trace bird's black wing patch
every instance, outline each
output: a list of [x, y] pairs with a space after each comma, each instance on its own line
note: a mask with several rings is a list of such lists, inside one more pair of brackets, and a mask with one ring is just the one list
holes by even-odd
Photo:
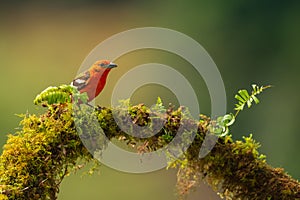
[[90, 73], [91, 72], [88, 71], [84, 72], [85, 73], [79, 75], [78, 77], [73, 80], [71, 84], [77, 88], [77, 90], [81, 90], [82, 89], [88, 84], [90, 77]]

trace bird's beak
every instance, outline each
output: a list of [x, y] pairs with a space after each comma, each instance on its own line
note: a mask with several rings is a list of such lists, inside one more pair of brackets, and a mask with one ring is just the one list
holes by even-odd
[[117, 67], [117, 64], [111, 62], [108, 66], [108, 68], [113, 68]]

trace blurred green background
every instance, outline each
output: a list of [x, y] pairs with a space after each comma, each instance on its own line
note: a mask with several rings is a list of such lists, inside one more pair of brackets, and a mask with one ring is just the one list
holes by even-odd
[[[173, 29], [186, 34], [199, 42], [209, 53], [217, 65], [222, 75], [226, 88], [229, 112], [231, 112], [235, 102], [233, 97], [239, 88], [249, 88], [252, 83], [275, 85], [261, 96], [261, 103], [251, 109], [241, 113], [232, 130], [235, 139], [241, 139], [243, 135], [253, 134], [255, 139], [262, 143], [260, 151], [267, 155], [267, 162], [276, 167], [283, 167], [295, 178], [300, 179], [300, 169], [298, 117], [300, 110], [300, 81], [299, 77], [300, 69], [300, 2], [296, 0], [284, 1], [271, 0], [261, 1], [181, 1], [177, 0], [153, 1], [98, 1], [94, 0], [54, 1], [42, 2], [13, 0], [0, 2], [0, 68], [1, 76], [0, 133], [1, 146], [5, 143], [7, 133], [13, 133], [20, 120], [15, 114], [28, 112], [35, 113], [43, 112], [33, 105], [32, 101], [39, 92], [50, 85], [57, 85], [70, 82], [76, 74], [84, 58], [97, 44], [114, 34], [136, 27], [155, 26]], [[175, 192], [176, 172], [172, 170], [166, 170], [145, 174], [127, 174], [102, 166], [100, 175], [81, 177], [81, 171], [63, 180], [59, 198], [63, 200], [75, 199], [128, 199], [132, 200], [143, 199], [147, 200], [154, 199], [176, 199]], [[150, 50], [142, 50], [121, 57], [116, 61], [120, 67], [111, 72], [106, 88], [96, 101], [104, 105], [109, 105], [109, 100], [114, 83], [128, 70], [138, 64], [150, 62], [158, 62], [170, 65], [183, 73], [197, 90], [197, 94], [201, 103], [201, 112], [210, 113], [208, 92], [201, 77], [195, 77], [193, 71], [186, 70], [188, 64], [184, 60], [166, 52]], [[157, 96], [161, 96], [165, 102], [177, 103], [175, 96], [166, 88], [154, 85], [139, 88], [132, 98], [135, 103], [144, 102], [153, 104]], [[218, 199], [214, 193], [201, 186], [187, 198], [189, 199]]]

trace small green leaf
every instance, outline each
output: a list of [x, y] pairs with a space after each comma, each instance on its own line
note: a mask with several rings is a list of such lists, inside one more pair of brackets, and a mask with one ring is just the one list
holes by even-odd
[[247, 91], [248, 90], [240, 90], [239, 93], [244, 100], [247, 101], [249, 99], [249, 95]]
[[240, 96], [236, 94], [235, 97], [236, 99], [240, 101], [244, 101], [244, 99]]
[[259, 99], [255, 96], [252, 96], [252, 98], [257, 105], [259, 103]]
[[157, 97], [157, 100], [156, 104], [160, 106], [162, 106], [162, 101], [160, 97]]
[[234, 110], [236, 110], [235, 117], [236, 117], [239, 112], [239, 111], [243, 110], [244, 107], [247, 103], [247, 107], [250, 108], [252, 105], [253, 100], [257, 105], [260, 102], [258, 98], [256, 96], [262, 92], [266, 89], [271, 87], [270, 85], [266, 86], [262, 86], [260, 87], [255, 84], [252, 84], [252, 91], [250, 96], [248, 92], [248, 91], [244, 89], [238, 91], [238, 95], [237, 93], [234, 97], [238, 100], [237, 104], [235, 104], [235, 106]]
[[230, 126], [235, 122], [235, 118], [233, 114], [231, 112], [230, 114], [226, 114], [223, 118], [224, 123], [226, 126]]
[[250, 108], [252, 104], [251, 101], [251, 100], [250, 98], [247, 102], [248, 109], [249, 108]]

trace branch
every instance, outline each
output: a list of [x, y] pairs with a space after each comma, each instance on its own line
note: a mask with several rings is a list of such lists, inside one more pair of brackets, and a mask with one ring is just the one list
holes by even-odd
[[[9, 136], [0, 159], [0, 199], [56, 199], [59, 191], [59, 184], [66, 175], [80, 167], [82, 162], [87, 163], [95, 160], [85, 147], [81, 139], [85, 137], [85, 145], [90, 141], [90, 146], [96, 151], [103, 151], [106, 145], [97, 126], [92, 124], [93, 119], [97, 119], [107, 138], [114, 138], [124, 141], [130, 146], [134, 146], [140, 152], [156, 150], [168, 144], [175, 136], [180, 126], [186, 127], [183, 132], [188, 132], [189, 127], [196, 125], [197, 129], [195, 139], [183, 157], [170, 163], [170, 167], [178, 167], [178, 185], [179, 193], [183, 195], [200, 181], [205, 180], [214, 190], [227, 199], [293, 199], [300, 199], [300, 184], [285, 173], [283, 169], [273, 168], [266, 163], [264, 156], [260, 155], [256, 149], [260, 146], [250, 137], [245, 137], [245, 141], [233, 141], [230, 136], [220, 137], [212, 151], [202, 159], [198, 159], [199, 151], [205, 137], [209, 137], [208, 125], [213, 121], [203, 115], [199, 123], [187, 117], [185, 108], [174, 109], [170, 106], [163, 115], [159, 112], [152, 112], [142, 104], [127, 109], [134, 123], [140, 126], [150, 125], [151, 121], [155, 129], [155, 120], [164, 120], [164, 127], [154, 136], [143, 139], [133, 137], [122, 132], [114, 120], [111, 109], [98, 107], [92, 112], [92, 116], [85, 111], [92, 108], [83, 105], [78, 108], [73, 107], [70, 103], [51, 105], [45, 113], [40, 116], [25, 114], [21, 123], [22, 129], [15, 134]], [[124, 113], [124, 109], [118, 108], [112, 110], [120, 115]], [[74, 123], [81, 123], [80, 128], [76, 127]]]

